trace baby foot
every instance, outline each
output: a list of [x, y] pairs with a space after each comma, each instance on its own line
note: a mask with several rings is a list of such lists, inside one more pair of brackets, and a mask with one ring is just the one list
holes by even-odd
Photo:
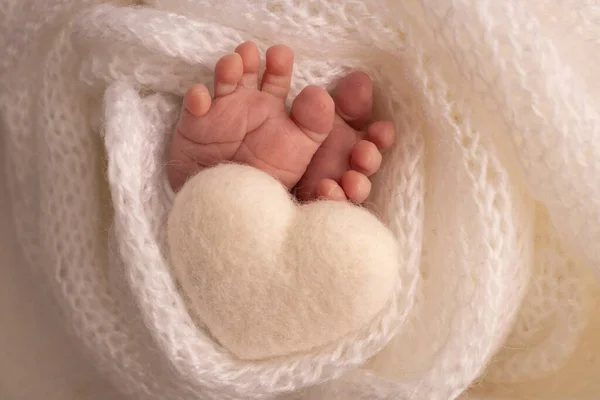
[[236, 48], [235, 53], [222, 57], [215, 66], [214, 100], [205, 85], [193, 85], [184, 97], [182, 112], [170, 144], [167, 172], [172, 189], [178, 191], [188, 178], [200, 170], [224, 162], [231, 161], [256, 167], [271, 175], [289, 188], [294, 187], [303, 175], [314, 154], [332, 130], [335, 112], [334, 101], [325, 90], [314, 86], [308, 86], [295, 98], [288, 116], [284, 103], [290, 87], [294, 56], [292, 50], [282, 45], [273, 46], [266, 52], [266, 70], [259, 85], [258, 73], [261, 61], [258, 49], [254, 43], [246, 42]]
[[367, 74], [360, 72], [354, 72], [345, 77], [340, 83], [334, 95], [336, 114], [332, 131], [315, 154], [305, 173], [296, 187], [296, 195], [301, 200], [320, 198], [335, 200], [349, 200], [356, 203], [363, 203], [370, 194], [371, 184], [369, 177], [379, 169], [383, 153], [390, 148], [394, 140], [395, 133], [393, 124], [388, 121], [378, 121], [373, 123], [363, 131], [364, 126], [372, 118], [372, 82]]

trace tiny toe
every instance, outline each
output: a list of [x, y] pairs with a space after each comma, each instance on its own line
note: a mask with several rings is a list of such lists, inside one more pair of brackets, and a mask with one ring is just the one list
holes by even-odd
[[189, 89], [184, 97], [183, 103], [184, 107], [184, 111], [188, 112], [193, 116], [197, 117], [201, 117], [205, 115], [208, 111], [210, 107], [211, 103], [211, 97], [207, 87], [203, 85], [199, 84], [195, 84]]
[[243, 74], [239, 84], [244, 87], [252, 89], [256, 89], [258, 86], [258, 76], [261, 62], [259, 50], [254, 42], [249, 41], [241, 44], [234, 51], [241, 56], [243, 67]]
[[363, 174], [368, 177], [374, 174], [380, 167], [382, 159], [382, 155], [374, 143], [366, 140], [361, 140], [353, 147], [350, 158], [350, 165], [352, 169]]
[[266, 53], [266, 66], [264, 75], [262, 79], [262, 83], [261, 90], [279, 98], [285, 99], [289, 93], [294, 60], [294, 53], [290, 48], [284, 45], [276, 45], [269, 48]]
[[361, 129], [366, 122], [371, 119], [372, 115], [373, 99], [373, 85], [370, 78], [366, 73], [357, 71], [350, 74], [341, 80], [334, 94], [334, 98], [336, 105], [336, 111], [349, 125], [355, 129]]
[[333, 180], [329, 179], [322, 179], [318, 184], [316, 188], [315, 194], [317, 199], [328, 200], [340, 201], [344, 201], [348, 200], [344, 191], [338, 183]]
[[311, 140], [320, 145], [331, 131], [333, 126], [335, 107], [333, 100], [325, 90], [316, 86], [306, 86], [295, 99], [291, 106], [290, 116], [294, 122]]
[[395, 139], [395, 131], [394, 124], [390, 121], [377, 121], [370, 125], [367, 131], [367, 139], [372, 142], [376, 145], [380, 152], [384, 152], [388, 150], [392, 145]]
[[221, 58], [217, 63], [215, 67], [215, 84], [214, 91], [215, 97], [219, 97], [228, 95], [232, 93], [237, 89], [239, 81], [241, 80], [243, 73], [243, 62], [241, 56], [236, 53], [229, 54]]
[[371, 182], [365, 175], [356, 171], [350, 170], [341, 177], [341, 186], [349, 200], [355, 203], [363, 203], [368, 197], [371, 190]]

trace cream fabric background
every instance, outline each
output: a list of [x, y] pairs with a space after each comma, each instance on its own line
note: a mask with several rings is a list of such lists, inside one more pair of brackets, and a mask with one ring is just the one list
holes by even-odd
[[[94, 180], [99, 177], [97, 158], [94, 146], [96, 116], [84, 121], [76, 71], [82, 71], [87, 90], [111, 88], [109, 121], [119, 122], [135, 111], [138, 118], [155, 127], [157, 103], [113, 82], [148, 84], [160, 93], [181, 94], [183, 82], [198, 75], [197, 65], [210, 66], [224, 52], [242, 39], [241, 31], [265, 38], [277, 28], [279, 40], [287, 35], [299, 54], [311, 55], [298, 64], [297, 88], [305, 82], [325, 84], [344, 67], [370, 66], [382, 72], [376, 81], [386, 88], [382, 104], [402, 113], [397, 118], [404, 132], [423, 132], [427, 145], [428, 179], [435, 201], [426, 203], [427, 251], [422, 308], [414, 308], [411, 321], [427, 321], [393, 343], [395, 356], [416, 372], [418, 379], [407, 379], [385, 361], [371, 367], [397, 379], [398, 385], [386, 391], [386, 382], [373, 382], [357, 373], [337, 385], [354, 384], [364, 400], [395, 398], [390, 390], [409, 394], [404, 398], [445, 400], [468, 385], [484, 395], [500, 391], [517, 400], [597, 400], [600, 389], [598, 287], [590, 276], [600, 265], [600, 185], [600, 112], [597, 64], [600, 10], [592, 0], [412, 0], [364, 0], [353, 4], [389, 5], [382, 17], [354, 23], [356, 17], [370, 15], [359, 7], [343, 15], [332, 9], [313, 18], [309, 9], [295, 13], [309, 28], [306, 37], [298, 37], [277, 13], [286, 4], [331, 4], [332, 0], [291, 1], [287, 0], [146, 0], [149, 5], [180, 9], [189, 17], [166, 15], [166, 11], [91, 7], [110, 0], [2, 0], [0, 11], [0, 47], [6, 51], [0, 62], [9, 72], [0, 91], [1, 109], [11, 136], [9, 156], [15, 188], [13, 208], [23, 232], [36, 233], [36, 214], [42, 215], [41, 235], [32, 235], [31, 245], [43, 235], [46, 256], [29, 271], [16, 260], [1, 270], [0, 359], [10, 372], [0, 372], [0, 398], [97, 398], [117, 399], [68, 345], [78, 349], [81, 340], [95, 355], [98, 362], [124, 381], [124, 386], [158, 400], [198, 400], [200, 391], [217, 400], [242, 398], [224, 395], [224, 387], [247, 396], [246, 388], [255, 389], [255, 399], [274, 388], [258, 368], [239, 380], [240, 367], [223, 358], [187, 318], [166, 267], [145, 268], [153, 262], [140, 245], [131, 246], [126, 269], [116, 262], [106, 278], [104, 254], [109, 253], [105, 234], [94, 236], [101, 209]], [[421, 226], [419, 212], [421, 175], [412, 168], [421, 158], [421, 147], [400, 147], [384, 175], [399, 193], [407, 181], [416, 195], [404, 198], [381, 191], [380, 199], [391, 199], [388, 215], [418, 216], [395, 221], [393, 226], [406, 237], [407, 260], [417, 260]], [[143, 183], [160, 184], [126, 164], [116, 171], [130, 172], [133, 178], [117, 180], [113, 187], [130, 200], [139, 200]], [[120, 207], [123, 237], [139, 245], [135, 221], [152, 221], [138, 201], [136, 210], [145, 218], [135, 219], [126, 207]], [[340, 31], [358, 43], [379, 43], [385, 59], [338, 45]], [[337, 54], [341, 64], [317, 61], [309, 42], [322, 43], [324, 35], [331, 40], [327, 61]], [[54, 285], [35, 276], [53, 277], [68, 323], [62, 321], [46, 288]], [[139, 140], [155, 133], [135, 124], [123, 138]], [[56, 38], [56, 29], [80, 7], [90, 7]], [[515, 296], [514, 288], [532, 275], [530, 297]], [[540, 238], [539, 264], [530, 263], [529, 243]], [[289, 381], [316, 376], [312, 367], [288, 375]], [[236, 16], [227, 14], [232, 29], [218, 24], [233, 4], [241, 8]], [[535, 227], [532, 214], [510, 206], [537, 207], [532, 197], [540, 201]], [[409, 269], [402, 262], [398, 273], [419, 277], [418, 263]], [[80, 340], [70, 340], [61, 326], [76, 326]], [[503, 349], [485, 375], [482, 370], [499, 346]], [[509, 315], [522, 303], [522, 313], [515, 325]], [[461, 227], [458, 241], [446, 240], [455, 226]], [[43, 64], [43, 87], [32, 78]], [[119, 154], [128, 155], [127, 139], [120, 141]], [[152, 337], [160, 339], [155, 352], [147, 350]], [[138, 168], [145, 149], [135, 145]], [[500, 329], [516, 328], [506, 342]], [[56, 97], [63, 101], [65, 113], [56, 112]], [[531, 328], [541, 328], [549, 334], [539, 339]], [[64, 193], [77, 194], [79, 210]], [[388, 25], [399, 29], [379, 37]], [[475, 219], [473, 203], [483, 205]], [[12, 229], [3, 215], [1, 229]], [[270, 369], [273, 378], [286, 368]], [[133, 294], [141, 306], [131, 308]], [[338, 362], [326, 354], [323, 363]], [[361, 59], [346, 66], [350, 56]], [[31, 184], [41, 177], [41, 189]], [[119, 281], [126, 290], [113, 290]], [[52, 190], [59, 185], [72, 192]], [[81, 154], [77, 160], [64, 155]], [[118, 53], [112, 49], [121, 40]], [[3, 242], [11, 250], [15, 243]]]
[[[17, 244], [12, 234], [11, 208], [7, 198], [4, 179], [0, 179], [0, 355], [0, 400], [94, 400], [98, 399], [127, 400], [122, 395], [115, 391], [91, 365], [72, 343], [65, 328], [65, 322], [53, 297], [48, 291], [48, 285], [35, 280], [17, 250]], [[4, 176], [4, 144], [0, 139], [0, 176]]]

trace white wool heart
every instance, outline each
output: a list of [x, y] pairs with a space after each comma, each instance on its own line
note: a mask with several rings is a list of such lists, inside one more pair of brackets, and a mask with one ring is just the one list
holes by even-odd
[[332, 343], [348, 334], [364, 329], [386, 306], [392, 297], [397, 278], [398, 249], [392, 233], [374, 216], [364, 209], [344, 202], [322, 201], [298, 205], [283, 186], [269, 175], [251, 167], [232, 164], [224, 164], [200, 172], [188, 182], [177, 195], [168, 222], [168, 239], [173, 271], [192, 312], [222, 346], [241, 360], [258, 360], [304, 352]]

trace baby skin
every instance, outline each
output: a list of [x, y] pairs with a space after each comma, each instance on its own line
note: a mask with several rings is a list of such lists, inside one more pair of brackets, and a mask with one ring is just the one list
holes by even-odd
[[377, 121], [368, 125], [372, 112], [372, 82], [366, 74], [359, 72], [351, 73], [340, 82], [332, 98], [324, 89], [314, 86], [305, 87], [295, 99], [288, 114], [284, 105], [290, 88], [294, 59], [293, 51], [283, 44], [268, 48], [264, 75], [259, 79], [261, 60], [257, 46], [250, 41], [236, 47], [235, 53], [223, 56], [215, 65], [213, 99], [206, 86], [198, 84], [191, 87], [184, 97], [182, 111], [170, 144], [167, 171], [170, 184], [174, 191], [178, 191], [188, 178], [202, 169], [224, 162], [233, 162], [249, 165], [268, 173], [294, 192], [299, 201], [323, 199], [363, 203], [369, 195], [371, 188], [369, 177], [379, 169], [383, 153], [392, 145], [395, 136], [393, 124], [388, 121]]

